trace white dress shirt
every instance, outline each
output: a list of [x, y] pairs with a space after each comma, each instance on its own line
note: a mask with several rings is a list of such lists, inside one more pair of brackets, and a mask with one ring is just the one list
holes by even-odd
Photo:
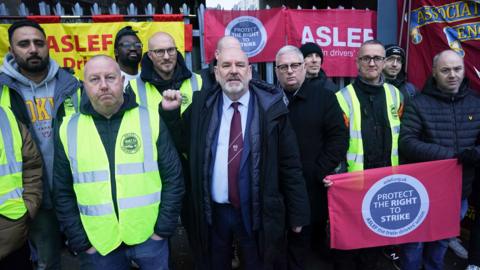
[[[211, 192], [213, 201], [217, 203], [229, 203], [228, 196], [228, 153], [230, 130], [231, 121], [233, 117], [234, 108], [230, 105], [233, 103], [223, 92], [223, 103], [219, 129], [218, 140], [213, 170]], [[245, 130], [247, 121], [248, 109], [250, 97], [249, 90], [238, 100], [239, 104], [238, 108], [241, 118], [242, 136], [245, 137]]]

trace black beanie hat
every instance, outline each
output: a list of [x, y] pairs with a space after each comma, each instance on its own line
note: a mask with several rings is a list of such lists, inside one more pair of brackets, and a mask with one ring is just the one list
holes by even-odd
[[124, 36], [134, 36], [138, 38], [139, 39], [137, 35], [138, 31], [134, 31], [131, 26], [126, 26], [119, 30], [115, 38], [114, 43], [114, 48], [117, 49], [118, 47], [119, 40]]
[[401, 56], [403, 64], [405, 61], [405, 51], [400, 47], [396, 45], [392, 44], [385, 46], [386, 57], [392, 56], [393, 55], [397, 55]]
[[312, 53], [318, 53], [323, 63], [323, 57], [324, 57], [322, 49], [315, 43], [314, 43], [308, 42], [310, 43], [306, 43], [300, 47], [300, 50], [305, 58], [307, 56]]

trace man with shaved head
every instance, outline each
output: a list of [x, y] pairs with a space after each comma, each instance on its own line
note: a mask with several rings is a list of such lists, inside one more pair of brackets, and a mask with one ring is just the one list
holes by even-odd
[[175, 112], [178, 114], [183, 113], [191, 102], [193, 92], [201, 89], [202, 85], [202, 80], [200, 75], [193, 73], [187, 68], [184, 58], [177, 49], [174, 38], [169, 34], [164, 32], [157, 32], [148, 40], [148, 51], [144, 55], [141, 63], [142, 69], [140, 74], [140, 78], [130, 81], [130, 86], [136, 94], [138, 103], [158, 111], [158, 106], [162, 99], [162, 95], [165, 90], [180, 90], [185, 103]]
[[[280, 89], [258, 80], [252, 80], [252, 70], [245, 53], [239, 48], [225, 48], [219, 51], [215, 71], [217, 85], [210, 90], [195, 92], [192, 103], [182, 118], [185, 151], [188, 157], [190, 173], [187, 194], [188, 202], [186, 206], [189, 213], [186, 227], [195, 259], [196, 269], [232, 269], [232, 239], [238, 238], [241, 264], [244, 269], [272, 269], [276, 267], [284, 267], [285, 230], [292, 230], [298, 233], [309, 223], [309, 205], [305, 183], [302, 173], [298, 148], [294, 132], [288, 119], [288, 111], [283, 101], [283, 95]], [[179, 91], [166, 91], [161, 106], [164, 111], [176, 110], [183, 102]], [[174, 119], [169, 125], [178, 123], [180, 119]]]
[[[480, 132], [480, 97], [468, 87], [468, 81], [465, 77], [464, 59], [452, 50], [445, 50], [436, 55], [433, 60], [432, 75], [427, 81], [421, 93], [406, 106], [402, 122], [399, 143], [400, 154], [407, 162], [421, 162], [454, 158], [463, 166], [462, 183], [462, 201], [458, 202], [462, 218], [465, 214], [468, 207], [467, 199], [472, 190], [472, 186], [475, 175], [475, 167], [480, 161], [480, 147], [478, 143]], [[403, 254], [400, 259], [402, 269], [443, 269], [444, 256], [448, 246], [448, 239], [425, 243], [410, 243], [402, 246]], [[479, 263], [472, 260], [472, 269], [478, 269]], [[478, 251], [478, 243], [470, 246]], [[456, 179], [452, 179], [452, 185], [455, 184]], [[474, 228], [473, 233], [478, 233]]]
[[71, 249], [79, 254], [81, 269], [129, 269], [132, 260], [142, 269], [168, 269], [168, 247], [166, 239], [174, 233], [180, 211], [184, 187], [180, 161], [176, 150], [169, 136], [168, 130], [160, 118], [157, 110], [151, 111], [147, 108], [138, 105], [132, 91], [123, 92], [123, 78], [118, 64], [111, 57], [101, 55], [91, 58], [86, 64], [84, 70], [84, 82], [85, 94], [81, 101], [79, 113], [66, 117], [56, 130], [55, 143], [54, 181], [53, 192], [57, 215], [64, 228]]

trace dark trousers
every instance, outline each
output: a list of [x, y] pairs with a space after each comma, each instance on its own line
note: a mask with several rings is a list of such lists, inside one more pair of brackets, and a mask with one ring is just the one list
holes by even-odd
[[263, 269], [262, 263], [259, 256], [257, 243], [254, 234], [248, 234], [245, 229], [243, 223], [240, 210], [234, 208], [229, 204], [213, 204], [213, 209], [212, 224], [210, 227], [211, 249], [210, 253], [211, 269], [214, 270], [222, 270], [231, 269], [232, 253], [232, 245], [234, 237], [239, 240], [240, 256], [241, 264], [243, 269]]
[[468, 255], [468, 263], [471, 265], [475, 265], [480, 267], [480, 213], [478, 210], [480, 207], [476, 207], [477, 211], [475, 215], [475, 219], [472, 227], [470, 231], [471, 232], [469, 246]]
[[28, 243], [25, 243], [22, 247], [14, 251], [0, 261], [0, 269], [5, 269], [6, 270], [8, 269], [29, 270], [33, 269], [32, 264], [30, 260], [30, 250], [28, 246]]
[[334, 266], [334, 270], [370, 270], [383, 269], [379, 264], [379, 258], [381, 255], [381, 248], [375, 247], [377, 248], [368, 248], [349, 250], [339, 250], [333, 249], [332, 251]]
[[287, 254], [288, 270], [300, 270], [305, 269], [305, 263], [307, 254], [310, 250], [311, 232], [311, 226], [305, 226], [300, 233], [296, 233], [289, 229], [287, 235]]

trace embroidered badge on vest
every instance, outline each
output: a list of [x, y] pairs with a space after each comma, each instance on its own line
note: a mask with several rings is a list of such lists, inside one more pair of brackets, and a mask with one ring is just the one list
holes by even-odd
[[398, 118], [398, 113], [397, 109], [395, 105], [391, 105], [390, 110], [391, 114], [394, 118]]
[[135, 154], [139, 149], [141, 145], [140, 139], [138, 135], [134, 133], [127, 133], [122, 136], [121, 141], [121, 150], [128, 154]]

